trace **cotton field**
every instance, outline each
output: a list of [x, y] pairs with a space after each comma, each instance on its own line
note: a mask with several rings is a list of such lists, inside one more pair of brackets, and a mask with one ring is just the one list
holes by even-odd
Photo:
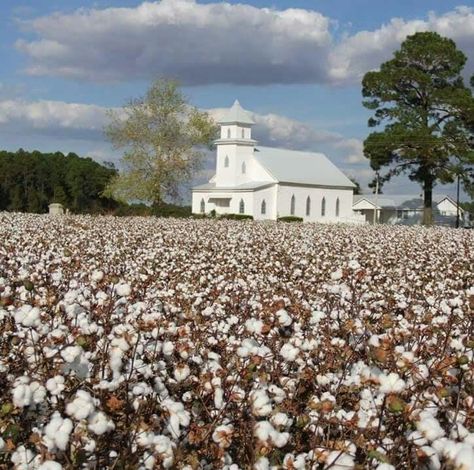
[[474, 231], [435, 228], [367, 227], [144, 218], [56, 217], [0, 213], [0, 468], [48, 470], [71, 469], [307, 469], [474, 469]]

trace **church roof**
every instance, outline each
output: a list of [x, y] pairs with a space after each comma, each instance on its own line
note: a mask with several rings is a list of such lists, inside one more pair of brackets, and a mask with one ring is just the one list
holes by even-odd
[[230, 191], [239, 190], [243, 191], [248, 190], [255, 190], [270, 186], [276, 183], [273, 182], [263, 181], [262, 182], [252, 181], [250, 182], [243, 183], [239, 185], [227, 187], [221, 186], [217, 187], [215, 182], [211, 182], [194, 187], [193, 190], [216, 190], [225, 192], [226, 191]]
[[289, 183], [309, 185], [356, 187], [344, 173], [337, 168], [324, 154], [258, 146], [255, 148], [254, 155], [255, 159], [280, 183]]
[[227, 124], [234, 123], [247, 124], [251, 125], [255, 123], [250, 112], [243, 109], [240, 104], [236, 99], [232, 107], [226, 111], [219, 121], [219, 124]]

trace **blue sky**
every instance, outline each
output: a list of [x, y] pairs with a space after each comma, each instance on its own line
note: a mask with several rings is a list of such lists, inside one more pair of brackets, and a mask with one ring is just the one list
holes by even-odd
[[[406, 35], [421, 30], [434, 30], [453, 38], [469, 57], [466, 74], [474, 72], [474, 3], [470, 1], [432, 0], [421, 1], [317, 0], [222, 2], [207, 0], [166, 0], [146, 3], [134, 0], [19, 0], [2, 0], [0, 23], [0, 139], [2, 147], [12, 150], [22, 147], [28, 149], [72, 151], [102, 160], [119, 160], [101, 136], [105, 109], [122, 105], [128, 98], [140, 96], [152, 79], [159, 75], [177, 76], [192, 104], [216, 114], [215, 108], [229, 107], [235, 98], [258, 116], [255, 132], [262, 143], [324, 152], [347, 173], [366, 183], [373, 176], [361, 154], [361, 142], [368, 133], [366, 125], [368, 114], [361, 104], [360, 79], [365, 71], [375, 68], [390, 56]], [[417, 188], [400, 179], [387, 186], [386, 192], [418, 192]], [[442, 187], [437, 191], [453, 193], [453, 187]]]

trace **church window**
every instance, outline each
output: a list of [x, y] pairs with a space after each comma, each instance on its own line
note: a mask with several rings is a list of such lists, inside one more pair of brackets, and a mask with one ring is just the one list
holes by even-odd
[[306, 216], [310, 216], [311, 210], [311, 200], [309, 196], [308, 195], [306, 202]]
[[200, 211], [201, 213], [205, 213], [205, 203], [204, 198], [202, 198], [200, 204]]
[[246, 163], [244, 162], [243, 161], [241, 169], [242, 173], [242, 174], [246, 174]]
[[243, 128], [241, 132], [242, 139], [246, 138], [245, 137], [245, 131]]
[[227, 138], [230, 139], [231, 137], [231, 131], [229, 127], [227, 130]]
[[337, 198], [336, 203], [336, 217], [339, 217], [340, 209], [340, 202], [339, 198]]
[[266, 201], [264, 200], [262, 200], [261, 207], [261, 214], [264, 215], [266, 214]]
[[243, 199], [241, 199], [239, 205], [239, 212], [240, 214], [244, 214], [245, 212], [245, 205]]
[[325, 216], [326, 212], [326, 200], [324, 196], [321, 202], [321, 216]]
[[295, 214], [295, 197], [296, 196], [292, 195], [290, 209], [290, 214], [293, 215]]
[[224, 163], [224, 167], [227, 168], [229, 167], [229, 159], [227, 155], [225, 157]]

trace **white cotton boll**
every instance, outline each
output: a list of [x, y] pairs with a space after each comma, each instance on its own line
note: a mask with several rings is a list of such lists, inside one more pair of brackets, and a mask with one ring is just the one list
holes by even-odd
[[285, 427], [289, 425], [291, 425], [292, 421], [286, 414], [279, 412], [270, 417], [271, 424], [277, 427]]
[[33, 307], [29, 305], [24, 305], [15, 311], [14, 318], [16, 323], [19, 323], [25, 327], [36, 327], [41, 325], [40, 311], [37, 307]]
[[165, 356], [171, 356], [173, 353], [175, 348], [173, 343], [170, 341], [165, 341], [162, 346], [162, 351]]
[[0, 437], [0, 452], [2, 452], [3, 451], [5, 447], [5, 443], [4, 439]]
[[56, 396], [60, 394], [65, 388], [65, 380], [63, 376], [59, 375], [49, 379], [46, 383], [46, 387], [48, 391], [49, 391], [51, 395]]
[[395, 468], [394, 466], [387, 463], [380, 463], [376, 468], [376, 470], [395, 470]]
[[380, 342], [379, 337], [378, 335], [373, 335], [369, 338], [368, 343], [368, 344], [375, 347], [379, 347], [380, 346]]
[[456, 470], [472, 470], [474, 467], [474, 449], [471, 445], [467, 444], [458, 444], [458, 449], [454, 458], [454, 461], [456, 465]]
[[54, 450], [54, 448], [64, 451], [67, 446], [69, 441], [69, 437], [73, 427], [73, 424], [71, 420], [67, 418], [63, 419], [59, 413], [60, 412], [55, 412], [52, 416], [51, 420], [45, 427], [44, 431], [45, 439], [45, 443], [49, 450]]
[[279, 448], [286, 446], [289, 440], [290, 434], [286, 432], [281, 433], [276, 431], [271, 435], [271, 439], [274, 445]]
[[434, 441], [444, 436], [445, 434], [438, 421], [430, 412], [426, 411], [422, 411], [419, 416], [419, 420], [416, 424], [418, 430], [430, 441]]
[[291, 317], [285, 309], [280, 309], [275, 314], [277, 318], [280, 325], [285, 327], [291, 325], [293, 321]]
[[66, 413], [71, 416], [78, 420], [86, 419], [88, 416], [94, 412], [95, 407], [92, 396], [87, 392], [83, 390], [79, 390], [76, 394], [75, 399], [71, 402], [67, 404], [66, 409]]
[[88, 429], [98, 435], [101, 435], [116, 428], [114, 424], [103, 412], [94, 412], [89, 418]]
[[231, 445], [231, 440], [234, 428], [233, 425], [221, 425], [217, 426], [212, 436], [213, 441], [218, 444], [222, 448], [227, 448]]
[[254, 466], [254, 470], [270, 470], [270, 464], [269, 460], [265, 457], [261, 457], [255, 462]]
[[360, 265], [358, 261], [356, 260], [350, 260], [348, 264], [348, 267], [353, 270], [356, 270], [360, 268]]
[[254, 415], [259, 416], [266, 416], [270, 414], [272, 410], [272, 406], [269, 398], [267, 394], [264, 390], [258, 390], [251, 393], [251, 401], [252, 411]]
[[261, 334], [264, 324], [261, 320], [253, 319], [254, 318], [250, 319], [245, 322], [245, 326], [246, 330], [250, 333]]
[[83, 351], [81, 347], [77, 346], [70, 346], [65, 348], [65, 349], [61, 351], [61, 356], [66, 362], [71, 363], [75, 361], [75, 359], [81, 355]]
[[185, 380], [189, 377], [190, 373], [190, 368], [186, 365], [178, 365], [174, 370], [174, 378], [179, 382], [181, 382]]
[[340, 280], [342, 278], [343, 274], [342, 268], [337, 270], [331, 273], [331, 280], [336, 281]]
[[295, 457], [293, 454], [286, 454], [283, 463], [283, 468], [289, 470], [305, 470], [306, 468], [306, 458], [305, 454], [300, 454]]
[[274, 402], [278, 404], [282, 402], [286, 397], [286, 392], [282, 389], [279, 387], [275, 385], [271, 385], [268, 390], [271, 395], [272, 393]]
[[159, 454], [163, 468], [172, 468], [174, 461], [174, 456], [173, 449], [174, 445], [170, 439], [167, 436], [159, 435], [154, 437], [153, 441], [155, 452]]
[[91, 277], [92, 281], [96, 282], [100, 282], [104, 277], [104, 275], [103, 271], [98, 270], [94, 270], [91, 275]]
[[339, 451], [333, 451], [328, 454], [325, 468], [329, 468], [332, 470], [348, 470], [354, 468], [355, 463], [353, 457], [346, 453]]
[[394, 393], [398, 393], [404, 390], [406, 386], [405, 382], [403, 381], [397, 373], [393, 373], [387, 374], [389, 375], [381, 374], [379, 375], [380, 389], [379, 387], [380, 392], [387, 394]]
[[131, 287], [129, 284], [125, 283], [122, 283], [115, 286], [115, 291], [118, 296], [122, 297], [126, 297], [130, 295], [131, 291]]
[[299, 349], [295, 347], [291, 344], [289, 343], [285, 343], [280, 350], [280, 354], [285, 360], [290, 362], [295, 360], [297, 357], [299, 353]]
[[29, 378], [25, 377], [20, 377], [15, 383], [13, 391], [13, 402], [15, 406], [20, 408], [37, 404], [42, 403], [46, 395], [46, 389], [39, 382], [35, 381], [29, 383]]
[[37, 467], [38, 461], [39, 456], [35, 456], [31, 450], [25, 448], [25, 446], [21, 445], [14, 451], [11, 457], [12, 464], [15, 464], [15, 469], [22, 470], [29, 470]]
[[64, 468], [63, 467], [60, 463], [56, 462], [53, 460], [47, 460], [41, 464], [38, 468], [38, 470], [61, 470]]
[[224, 406], [224, 393], [222, 389], [223, 388], [218, 387], [215, 389], [214, 396], [214, 404], [217, 410], [218, 409], [222, 409]]

